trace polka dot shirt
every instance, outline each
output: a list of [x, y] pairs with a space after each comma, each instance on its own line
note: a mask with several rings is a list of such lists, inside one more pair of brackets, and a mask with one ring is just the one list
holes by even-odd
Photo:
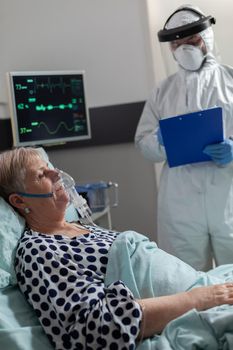
[[43, 328], [55, 349], [60, 350], [68, 349], [75, 350], [85, 349], [90, 350], [100, 349], [117, 350], [131, 350], [136, 348], [136, 341], [142, 316], [140, 306], [134, 299], [130, 291], [121, 281], [117, 281], [106, 287], [104, 281], [108, 259], [108, 252], [118, 233], [100, 228], [86, 225], [90, 233], [71, 238], [63, 235], [47, 235], [30, 230], [26, 230], [20, 240], [16, 254], [15, 266], [18, 283], [28, 302], [32, 305]]

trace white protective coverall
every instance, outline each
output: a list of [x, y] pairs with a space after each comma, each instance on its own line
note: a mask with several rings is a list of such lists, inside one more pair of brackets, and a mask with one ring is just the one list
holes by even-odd
[[[178, 257], [198, 270], [209, 270], [212, 266], [212, 255], [217, 265], [233, 263], [233, 161], [222, 167], [211, 161], [169, 168], [166, 161], [166, 155], [164, 147], [159, 144], [156, 132], [159, 126], [159, 120], [173, 116], [196, 111], [217, 106], [222, 107], [225, 138], [233, 134], [233, 68], [219, 64], [213, 54], [209, 50], [205, 62], [198, 71], [188, 71], [179, 67], [178, 72], [164, 80], [159, 86], [155, 88], [145, 105], [143, 112], [136, 131], [135, 140], [136, 145], [147, 159], [156, 162], [165, 161], [161, 174], [158, 197], [158, 223], [157, 230], [159, 247]], [[193, 135], [194, 141], [197, 135]]]

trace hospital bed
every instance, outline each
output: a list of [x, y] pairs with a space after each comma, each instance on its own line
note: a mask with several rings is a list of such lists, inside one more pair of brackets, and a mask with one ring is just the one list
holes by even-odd
[[[53, 350], [40, 324], [34, 311], [24, 298], [16, 284], [16, 278], [13, 267], [14, 252], [19, 238], [24, 229], [24, 220], [0, 197], [0, 350]], [[156, 336], [149, 340], [144, 341], [137, 346], [137, 350], [180, 350], [203, 349], [217, 350], [221, 349], [228, 350], [233, 349], [233, 306], [223, 306], [198, 313], [195, 309], [169, 323], [166, 327], [161, 336]], [[138, 285], [143, 284], [141, 290], [148, 292], [151, 286], [160, 287], [159, 279], [164, 282], [173, 276], [178, 285], [182, 276], [182, 270], [177, 274], [178, 265], [168, 261], [166, 256], [162, 263], [163, 268], [156, 272], [153, 265], [152, 272], [153, 276], [157, 275], [156, 279], [157, 283], [147, 284], [145, 277], [149, 275], [147, 261], [151, 248], [148, 242], [143, 238], [147, 251], [146, 253], [142, 244], [139, 254], [134, 254], [135, 260], [131, 259], [131, 264], [137, 264], [131, 268], [130, 264], [118, 263], [126, 260], [124, 255], [128, 254], [129, 242], [133, 248], [140, 245], [134, 243], [135, 234], [126, 245], [126, 251], [122, 245], [117, 249], [117, 254], [110, 254], [109, 261], [112, 271], [109, 270], [109, 277], [114, 280], [119, 278], [127, 284], [135, 297], [139, 297], [137, 290]], [[225, 265], [210, 276], [200, 275], [197, 284], [206, 286], [209, 278], [218, 278], [218, 274], [232, 281], [233, 277], [233, 265]], [[66, 214], [67, 221], [72, 221], [76, 219], [76, 213], [73, 207], [69, 207]], [[170, 267], [170, 273], [165, 277], [167, 263]], [[125, 231], [126, 235], [130, 237], [131, 231]], [[131, 276], [132, 270], [136, 271], [136, 275]], [[163, 257], [159, 256], [159, 265]], [[113, 282], [105, 280], [107, 285]], [[142, 281], [141, 276], [144, 276]]]
[[[34, 311], [24, 298], [17, 285], [13, 265], [14, 255], [18, 240], [24, 230], [25, 220], [14, 211], [10, 205], [0, 198], [0, 350], [53, 350], [40, 324]], [[233, 307], [228, 305], [222, 306], [201, 312], [197, 312], [194, 308], [182, 316], [170, 322], [165, 328], [162, 334], [142, 342], [137, 346], [137, 350], [183, 350], [194, 349], [229, 350], [233, 349]], [[137, 292], [144, 290], [148, 297], [153, 295], [153, 291], [149, 289], [160, 288], [162, 283], [174, 288], [174, 283], [179, 284], [182, 279], [182, 274], [184, 269], [183, 264], [178, 265], [167, 255], [163, 255], [163, 251], [158, 250], [159, 255], [157, 264], [160, 268], [155, 268], [156, 264], [151, 265], [151, 275], [148, 271], [150, 251], [152, 251], [150, 243], [139, 235], [139, 240], [143, 239], [144, 245], [138, 245], [134, 233], [131, 238], [131, 230], [120, 237], [129, 237], [122, 246], [118, 246], [115, 253], [112, 248], [109, 257], [109, 265], [106, 277], [106, 285], [112, 283], [111, 279], [116, 280], [121, 279], [130, 289], [135, 297], [147, 297]], [[196, 286], [206, 285], [218, 280], [219, 276], [224, 277], [224, 281], [233, 281], [233, 265], [224, 265], [208, 274], [200, 274], [195, 282]], [[66, 212], [67, 222], [77, 220], [77, 214], [74, 206], [69, 206]], [[135, 247], [142, 247], [136, 256]], [[129, 254], [132, 248], [134, 260]], [[150, 274], [155, 281], [147, 279]], [[107, 275], [110, 278], [107, 283]], [[141, 284], [141, 288], [137, 287]]]

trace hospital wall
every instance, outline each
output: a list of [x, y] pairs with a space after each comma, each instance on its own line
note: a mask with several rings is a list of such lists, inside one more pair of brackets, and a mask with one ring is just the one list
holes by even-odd
[[[5, 78], [5, 72], [15, 70], [71, 70], [82, 69], [86, 70], [88, 103], [90, 108], [121, 105], [146, 100], [154, 84], [166, 76], [156, 33], [162, 26], [168, 15], [184, 2], [165, 0], [105, 0], [0, 0], [0, 40], [1, 44], [0, 67], [0, 104], [7, 101]], [[154, 168], [153, 164], [143, 158], [135, 149], [132, 139], [130, 142], [84, 147], [80, 147], [47, 149], [50, 158], [54, 164], [70, 173], [78, 183], [103, 180], [119, 182], [119, 207], [112, 209], [113, 227], [120, 230], [133, 229], [145, 233], [152, 238], [156, 238], [156, 184], [160, 171], [160, 165]], [[224, 63], [232, 64], [233, 51], [229, 42], [232, 24], [231, 17], [233, 4], [229, 1], [204, 0], [194, 2], [207, 13], [218, 17], [215, 30], [218, 46]], [[0, 117], [9, 118], [9, 111], [1, 109]]]
[[[152, 63], [148, 38], [147, 3], [140, 0], [22, 0], [0, 0], [0, 38], [1, 44], [0, 67], [0, 102], [6, 102], [5, 72], [23, 70], [29, 71], [40, 70], [85, 70], [87, 81], [87, 100], [90, 108], [121, 105], [145, 100], [154, 83], [154, 78], [150, 71]], [[102, 180], [106, 181], [110, 180], [119, 183], [119, 206], [112, 209], [112, 217], [113, 227], [120, 230], [133, 229], [155, 237], [156, 209], [155, 177], [153, 165], [142, 157], [136, 150], [132, 141], [128, 142], [86, 147], [78, 147], [67, 148], [46, 149], [52, 162], [58, 167], [62, 168], [71, 174], [78, 183]]]

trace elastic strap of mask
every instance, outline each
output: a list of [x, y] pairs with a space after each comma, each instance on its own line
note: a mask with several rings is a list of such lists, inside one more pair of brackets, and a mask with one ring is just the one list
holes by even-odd
[[17, 192], [17, 194], [23, 196], [23, 197], [32, 198], [48, 198], [53, 197], [53, 193], [52, 192], [48, 193], [40, 194], [34, 194], [21, 192]]

